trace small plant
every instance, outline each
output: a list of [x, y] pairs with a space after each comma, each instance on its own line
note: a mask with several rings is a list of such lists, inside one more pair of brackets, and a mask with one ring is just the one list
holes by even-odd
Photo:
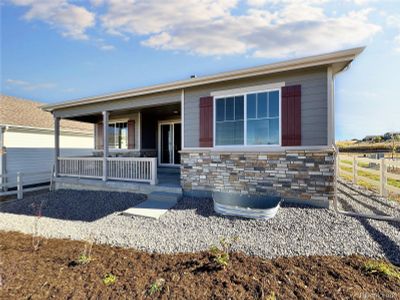
[[79, 264], [83, 265], [88, 264], [91, 260], [91, 258], [90, 257], [83, 254], [81, 254], [78, 259], [77, 262]]
[[39, 236], [39, 221], [42, 216], [42, 211], [43, 201], [41, 201], [40, 204], [36, 203], [32, 203], [31, 206], [36, 217], [34, 221], [33, 228], [32, 240], [32, 244], [34, 251], [37, 251], [39, 248], [41, 240]]
[[110, 274], [106, 274], [103, 279], [103, 283], [107, 286], [114, 284], [117, 280], [117, 276], [112, 274], [113, 273], [108, 273]]
[[80, 255], [77, 261], [78, 264], [85, 264], [89, 263], [92, 260], [91, 253], [93, 245], [93, 243], [92, 239], [89, 239], [89, 240], [85, 242], [84, 249], [83, 253]]
[[233, 244], [237, 242], [238, 241], [238, 237], [236, 236], [229, 240], [226, 238], [221, 238], [220, 241], [220, 247], [219, 247], [215, 245], [211, 246], [209, 251], [213, 257], [213, 260], [216, 264], [225, 269], [229, 264], [230, 259], [230, 255], [229, 254], [231, 251]]
[[150, 285], [150, 287], [148, 291], [149, 295], [152, 295], [158, 292], [161, 292], [163, 288], [165, 281], [163, 278], [160, 278], [158, 279]]
[[400, 271], [395, 268], [394, 266], [389, 263], [382, 262], [368, 261], [364, 266], [365, 271], [366, 271], [371, 274], [380, 274], [384, 275], [388, 277], [392, 277], [396, 278], [400, 281]]
[[266, 298], [266, 300], [276, 300], [276, 297], [274, 292], [272, 291]]

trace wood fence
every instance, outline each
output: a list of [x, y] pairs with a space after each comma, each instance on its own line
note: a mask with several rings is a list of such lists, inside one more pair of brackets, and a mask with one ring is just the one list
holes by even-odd
[[363, 157], [351, 156], [339, 153], [337, 163], [338, 176], [351, 181], [356, 184], [365, 183], [372, 186], [374, 189], [378, 190], [381, 195], [387, 197], [389, 192], [400, 196], [400, 160], [395, 160], [384, 158], [378, 159], [374, 159]]
[[40, 172], [17, 172], [16, 177], [17, 186], [11, 186], [10, 189], [8, 181], [11, 175], [5, 174], [0, 175], [0, 196], [17, 195], [17, 199], [23, 199], [24, 192], [31, 192], [50, 188], [49, 187], [49, 184], [41, 185], [36, 185], [37, 179], [38, 177], [42, 178], [47, 175], [48, 177], [48, 182], [51, 182], [52, 179], [51, 172], [45, 171]]

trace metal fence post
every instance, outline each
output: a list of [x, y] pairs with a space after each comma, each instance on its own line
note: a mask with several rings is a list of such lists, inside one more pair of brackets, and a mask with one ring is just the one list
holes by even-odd
[[357, 158], [355, 155], [353, 158], [353, 183], [356, 184], [357, 182]]
[[17, 199], [19, 200], [23, 199], [23, 185], [22, 174], [21, 172], [17, 172]]

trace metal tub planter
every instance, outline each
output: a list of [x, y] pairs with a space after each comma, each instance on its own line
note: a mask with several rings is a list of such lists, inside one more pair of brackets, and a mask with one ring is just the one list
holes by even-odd
[[214, 192], [213, 195], [214, 208], [215, 212], [224, 215], [238, 216], [246, 218], [267, 219], [273, 218], [276, 214], [280, 206], [281, 201], [281, 197], [277, 196], [244, 195], [236, 193], [218, 192]]

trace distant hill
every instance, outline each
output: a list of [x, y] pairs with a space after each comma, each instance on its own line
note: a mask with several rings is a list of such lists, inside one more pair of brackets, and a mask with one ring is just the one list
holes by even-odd
[[341, 152], [400, 152], [400, 132], [388, 132], [382, 135], [370, 135], [366, 136], [361, 140], [355, 139], [344, 141], [335, 142]]

